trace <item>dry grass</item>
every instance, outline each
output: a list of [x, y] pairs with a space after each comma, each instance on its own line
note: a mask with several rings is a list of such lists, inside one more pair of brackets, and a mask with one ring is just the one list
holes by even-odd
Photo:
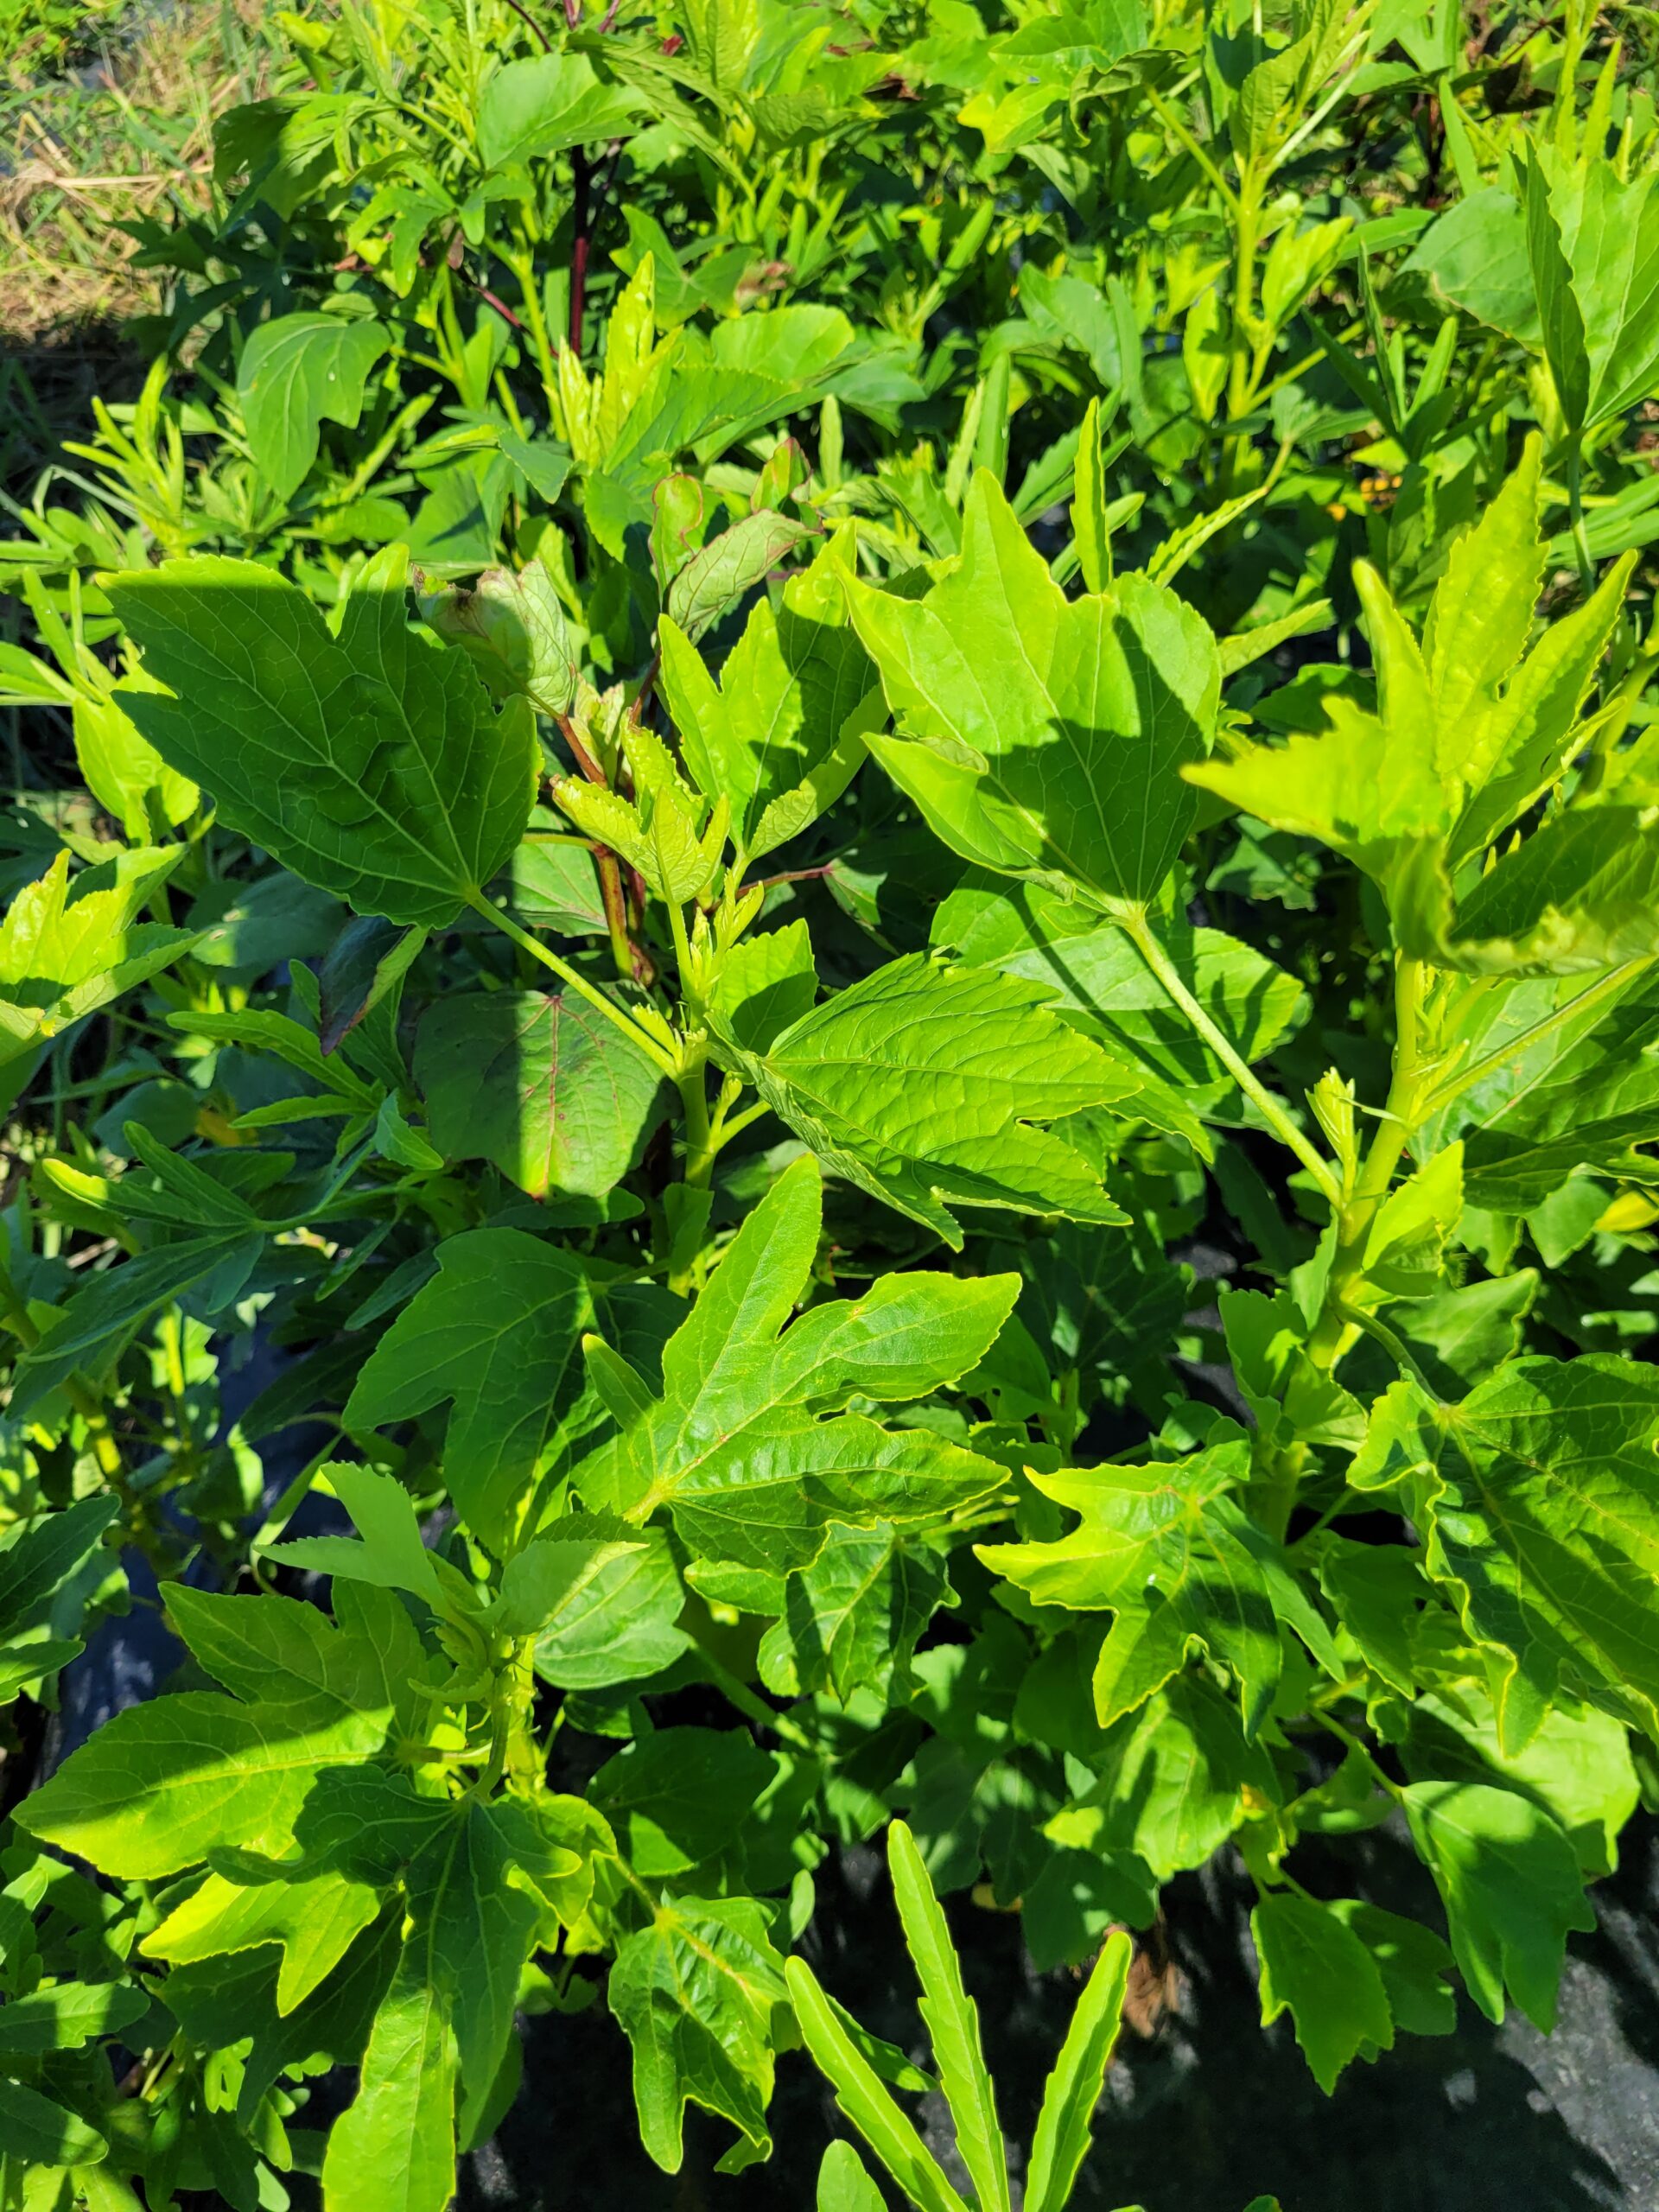
[[106, 27], [97, 60], [76, 77], [0, 92], [0, 346], [15, 360], [83, 347], [87, 336], [161, 303], [158, 278], [132, 264], [138, 248], [122, 224], [207, 206], [214, 121], [226, 109], [262, 91], [269, 52], [255, 29], [258, 0], [186, 0], [124, 35], [118, 23]]

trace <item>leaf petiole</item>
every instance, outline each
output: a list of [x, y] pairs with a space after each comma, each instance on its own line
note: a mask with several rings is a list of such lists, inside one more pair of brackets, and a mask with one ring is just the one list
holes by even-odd
[[1165, 991], [1283, 1141], [1307, 1170], [1334, 1209], [1341, 1208], [1344, 1196], [1341, 1185], [1332, 1168], [1291, 1119], [1284, 1106], [1264, 1087], [1186, 985], [1147, 922], [1143, 911], [1120, 911], [1116, 917]]
[[480, 892], [470, 894], [467, 903], [509, 938], [556, 975], [614, 1025], [669, 1079], [677, 1081], [679, 1070], [676, 1061], [645, 1030], [577, 971], [499, 909], [493, 907]]

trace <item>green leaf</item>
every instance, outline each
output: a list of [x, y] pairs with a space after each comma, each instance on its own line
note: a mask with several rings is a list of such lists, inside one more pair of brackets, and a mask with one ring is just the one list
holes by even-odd
[[1392, 2048], [1395, 2029], [1382, 1974], [1366, 1946], [1329, 1907], [1307, 1896], [1277, 1891], [1262, 1896], [1251, 1914], [1251, 1931], [1259, 1961], [1262, 2024], [1269, 2024], [1287, 2009], [1292, 2015], [1297, 2037], [1316, 2080], [1329, 2096], [1341, 2072], [1356, 2054]]
[[659, 624], [663, 690], [677, 725], [688, 768], [704, 797], [730, 801], [734, 842], [752, 859], [803, 831], [842, 791], [864, 758], [863, 738], [876, 723], [882, 704], [874, 668], [847, 620], [838, 548], [832, 544], [805, 573], [788, 579], [776, 610], [766, 598], [758, 601], [716, 683], [694, 645], [671, 618]]
[[594, 1801], [624, 1839], [625, 1853], [638, 1872], [652, 1878], [683, 1874], [717, 1854], [735, 1834], [770, 1778], [770, 1763], [746, 1732], [676, 1726], [641, 1739], [601, 1767], [590, 1785]]
[[266, 1547], [265, 1555], [289, 1565], [387, 1589], [405, 1591], [436, 1607], [442, 1602], [442, 1589], [433, 1555], [423, 1544], [418, 1518], [409, 1494], [394, 1478], [364, 1466], [329, 1461], [318, 1471], [346, 1508], [359, 1534], [359, 1540], [334, 1536], [300, 1539]]
[[963, 1240], [950, 1204], [1059, 1213], [1103, 1224], [1126, 1221], [1082, 1154], [1039, 1124], [1132, 1096], [1137, 1078], [1048, 1011], [1043, 988], [987, 971], [955, 971], [917, 954], [893, 962], [803, 1016], [773, 1039], [764, 1055], [745, 1050], [711, 1007], [718, 1059], [745, 1077], [831, 1171], [928, 1226], [955, 1250]]
[[[964, 962], [1042, 985], [1125, 1065], [1160, 1099], [1161, 1084], [1205, 1113], [1225, 1103], [1232, 1119], [1238, 1095], [1231, 1077], [1193, 1030], [1123, 931], [1035, 885], [1017, 891], [971, 876], [938, 910], [931, 932], [936, 947], [952, 947]], [[1183, 982], [1247, 1064], [1263, 1059], [1299, 1027], [1307, 1014], [1306, 995], [1297, 981], [1253, 948], [1218, 931], [1200, 929], [1178, 935], [1169, 950]]]
[[189, 1294], [197, 1305], [216, 1313], [235, 1301], [266, 1245], [264, 1234], [198, 1236], [158, 1246], [94, 1276], [71, 1296], [38, 1344], [17, 1363], [10, 1411], [17, 1420], [78, 1372], [103, 1376], [143, 1325], [162, 1308]]
[[1255, 1735], [1272, 1698], [1281, 1667], [1281, 1618], [1322, 1641], [1317, 1618], [1296, 1594], [1296, 1584], [1281, 1550], [1250, 1524], [1228, 1493], [1249, 1477], [1249, 1446], [1242, 1440], [1223, 1443], [1176, 1462], [1044, 1473], [1028, 1470], [1028, 1478], [1045, 1496], [1079, 1515], [1077, 1529], [1055, 1541], [976, 1546], [981, 1560], [1041, 1603], [1115, 1614], [1093, 1676], [1096, 1712], [1103, 1726], [1135, 1710], [1180, 1670], [1194, 1645], [1224, 1662], [1237, 1677], [1247, 1734]]
[[303, 878], [391, 921], [442, 927], [499, 872], [520, 839], [534, 793], [538, 757], [530, 713], [517, 701], [495, 715], [465, 655], [424, 639], [407, 622], [404, 553], [394, 546], [366, 564], [333, 633], [306, 595], [269, 568], [212, 556], [181, 561], [106, 580], [109, 600], [144, 656], [144, 671], [175, 696], [124, 690], [122, 701], [162, 757], [213, 792], [222, 823], [244, 833]]
[[1370, 1955], [1381, 1976], [1395, 2029], [1407, 2034], [1449, 2035], [1457, 2030], [1456, 1993], [1446, 1983], [1453, 1965], [1452, 1952], [1438, 1935], [1421, 1923], [1357, 1900], [1345, 1899], [1331, 1903], [1324, 1908], [1361, 1940]]
[[103, 1872], [148, 1880], [199, 1864], [220, 1843], [276, 1855], [291, 1841], [293, 1825], [321, 1767], [362, 1758], [384, 1741], [390, 1714], [356, 1713], [317, 1721], [278, 1703], [245, 1705], [212, 1693], [185, 1692], [124, 1710], [107, 1721], [15, 1815], [30, 1833], [89, 1860]]
[[388, 2212], [443, 2212], [454, 2190], [454, 2046], [442, 1997], [421, 1974], [411, 1950], [406, 1950], [392, 1984], [376, 2014], [364, 2056], [357, 2096], [330, 2131], [322, 2173], [324, 2212], [357, 2212], [366, 2201], [388, 2207]]
[[1462, 198], [1431, 223], [1400, 269], [1388, 298], [1422, 308], [1435, 321], [1449, 308], [1461, 308], [1484, 324], [1522, 342], [1537, 345], [1540, 334], [1537, 303], [1529, 257], [1526, 216], [1510, 193], [1489, 186]]
[[1459, 905], [1449, 941], [1450, 963], [1477, 974], [1545, 974], [1591, 970], [1659, 955], [1659, 854], [1643, 812], [1607, 804], [1559, 813], [1490, 869]]
[[1502, 2022], [1506, 1992], [1545, 2034], [1553, 2028], [1567, 1934], [1593, 1930], [1596, 1918], [1583, 1895], [1582, 1877], [1571, 1844], [1554, 1820], [1514, 1791], [1478, 1783], [1433, 1781], [1413, 1784], [1404, 1792], [1404, 1803], [1415, 1847], [1433, 1876], [1446, 1910], [1452, 1950], [1471, 1998], [1491, 2020]]
[[785, 1962], [785, 1975], [798, 2026], [810, 2054], [831, 2083], [842, 2112], [863, 2137], [918, 2212], [967, 2212], [966, 2207], [920, 2138], [842, 2025], [809, 1966], [797, 1956]]
[[106, 865], [84, 871], [71, 885], [67, 849], [60, 850], [45, 876], [16, 893], [0, 925], [0, 1067], [24, 1057], [83, 1018], [171, 965], [194, 942], [194, 932], [136, 919], [164, 886], [185, 849], [123, 851]]
[[309, 312], [283, 315], [261, 325], [246, 342], [238, 366], [237, 389], [251, 454], [262, 476], [280, 503], [289, 500], [303, 482], [318, 454], [321, 422], [326, 417], [352, 429], [359, 423], [368, 372], [388, 347], [388, 333], [380, 322]]
[[1374, 1409], [1370, 1437], [1350, 1475], [1362, 1491], [1406, 1484], [1426, 1540], [1428, 1572], [1446, 1586], [1469, 1632], [1492, 1657], [1500, 1740], [1510, 1755], [1524, 1749], [1563, 1681], [1652, 1732], [1659, 1723], [1659, 1384], [1650, 1368], [1601, 1354], [1566, 1363], [1535, 1357], [1510, 1362], [1456, 1406], [1430, 1408], [1409, 1384], [1397, 1384]]
[[0, 1637], [9, 1637], [32, 1623], [48, 1599], [95, 1551], [119, 1515], [119, 1502], [112, 1497], [92, 1497], [33, 1521], [17, 1521], [0, 1535]]
[[624, 86], [601, 80], [590, 62], [580, 54], [555, 52], [508, 63], [493, 73], [485, 87], [477, 118], [478, 150], [486, 168], [549, 156], [559, 151], [626, 133], [642, 105], [639, 95]]
[[931, 2041], [938, 2075], [951, 2113], [957, 2151], [974, 2188], [977, 2203], [988, 2212], [1009, 2212], [1010, 2202], [1005, 2146], [981, 2042], [977, 2009], [965, 1994], [957, 1957], [931, 1884], [908, 1827], [894, 1820], [888, 1833], [888, 1856], [895, 1897], [911, 1957], [922, 1986], [921, 2012]]
[[810, 526], [766, 508], [741, 518], [690, 554], [678, 569], [667, 591], [665, 613], [683, 645], [701, 639], [812, 532]]
[[888, 1527], [834, 1530], [817, 1559], [788, 1580], [785, 1615], [762, 1640], [758, 1656], [762, 1681], [779, 1694], [800, 1696], [827, 1688], [846, 1707], [861, 1688], [889, 1699], [895, 1678], [905, 1679], [917, 1642], [937, 1608], [952, 1595], [941, 1561], [923, 1545], [907, 1540]]
[[1132, 1940], [1121, 1929], [1107, 1937], [1079, 1998], [1059, 2054], [1046, 2084], [1034, 2137], [1024, 2199], [1027, 2212], [1063, 2212], [1090, 2146], [1092, 2120], [1119, 2028], [1133, 1953]]
[[581, 1386], [578, 1340], [597, 1320], [587, 1276], [573, 1255], [521, 1230], [483, 1228], [444, 1239], [436, 1248], [437, 1273], [402, 1310], [359, 1372], [341, 1419], [355, 1433], [412, 1419], [450, 1401], [442, 1462], [444, 1481], [460, 1513], [483, 1541], [498, 1548], [512, 1531], [550, 1427], [568, 1408]]
[[1145, 905], [1162, 884], [1192, 823], [1196, 804], [1179, 772], [1210, 750], [1219, 692], [1219, 657], [1207, 626], [1169, 589], [1131, 575], [1104, 593], [1068, 603], [988, 473], [977, 474], [964, 510], [961, 563], [920, 601], [901, 599], [849, 582], [853, 622], [880, 672], [900, 735], [870, 740], [871, 750], [944, 842], [965, 859], [1001, 873], [1055, 877], [1084, 888], [1096, 900]]
[[[687, 1648], [688, 1637], [676, 1624], [684, 1604], [684, 1591], [666, 1538], [660, 1530], [633, 1529], [590, 1514], [559, 1522], [530, 1550], [537, 1553], [544, 1542], [559, 1554], [581, 1550], [590, 1562], [566, 1586], [537, 1634], [533, 1662], [539, 1677], [564, 1689], [596, 1689], [620, 1681], [643, 1681], [669, 1665]], [[606, 1532], [596, 1554], [589, 1529]]]
[[660, 1071], [609, 1021], [573, 993], [500, 992], [442, 998], [423, 1018], [416, 1046], [414, 1074], [426, 1100], [431, 1140], [448, 1160], [489, 1160], [533, 1198], [556, 1191], [602, 1196], [635, 1166], [665, 1109]]
[[1204, 1863], [1243, 1819], [1246, 1790], [1270, 1798], [1275, 1794], [1272, 1766], [1262, 1749], [1244, 1741], [1236, 1713], [1197, 1675], [1179, 1676], [1135, 1714], [1118, 1723], [1096, 1762], [1104, 1770], [1100, 1783], [1048, 1822], [1045, 1834], [1065, 1848], [1135, 1854], [1159, 1880]]
[[620, 1434], [577, 1466], [574, 1481], [590, 1510], [619, 1513], [636, 1525], [664, 1506], [694, 1554], [776, 1572], [804, 1566], [818, 1554], [830, 1521], [918, 1522], [954, 1511], [1002, 1479], [990, 1464], [922, 1430], [887, 1430], [868, 1414], [840, 1410], [855, 1395], [886, 1403], [924, 1395], [972, 1368], [1002, 1326], [1018, 1284], [1008, 1275], [973, 1281], [918, 1272], [879, 1278], [862, 1299], [817, 1306], [781, 1335], [783, 1322], [805, 1287], [820, 1236], [823, 1192], [813, 1161], [793, 1162], [734, 1238], [690, 1317], [664, 1352], [664, 1394]]
[[41, 2168], [96, 2164], [107, 2155], [108, 2145], [104, 2137], [61, 2105], [20, 2082], [0, 2077], [0, 2128], [9, 2155]]
[[827, 2146], [819, 2169], [815, 2212], [885, 2212], [885, 2202], [852, 2145], [838, 2139]]
[[143, 1941], [145, 1953], [176, 1967], [279, 1943], [283, 1954], [276, 1986], [276, 2010], [285, 2015], [302, 2004], [324, 1982], [382, 1910], [383, 1898], [378, 1887], [328, 1872], [317, 1876], [243, 1885], [213, 1872]]
[[782, 1961], [768, 1938], [766, 1911], [753, 1900], [677, 1897], [660, 1904], [651, 1925], [624, 1938], [610, 1971], [607, 2001], [632, 2045], [634, 2092], [642, 2140], [649, 2155], [666, 2172], [680, 2171], [684, 2106], [692, 2101], [730, 2121], [745, 2139], [721, 2164], [726, 2170], [771, 2151], [765, 2116], [772, 2086], [773, 2010], [785, 1997]]
[[1414, 1705], [1404, 1757], [1411, 1778], [1492, 1780], [1529, 1798], [1557, 1821], [1572, 1841], [1586, 1879], [1611, 1874], [1617, 1864], [1618, 1835], [1636, 1809], [1640, 1789], [1624, 1726], [1591, 1707], [1553, 1707], [1524, 1750], [1506, 1754], [1499, 1740], [1494, 1707], [1483, 1683], [1469, 1680], [1441, 1684], [1421, 1693]]
[[97, 2037], [113, 2036], [143, 2016], [148, 2004], [143, 1991], [118, 1983], [57, 1982], [7, 1999], [0, 2007], [0, 2059], [10, 2061], [41, 2056], [55, 2050], [79, 2049]]

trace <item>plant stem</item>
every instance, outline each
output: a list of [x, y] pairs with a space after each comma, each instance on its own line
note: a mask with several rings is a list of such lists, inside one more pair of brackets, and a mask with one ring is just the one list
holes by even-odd
[[1582, 502], [1582, 434], [1574, 434], [1569, 448], [1567, 474], [1571, 529], [1579, 569], [1580, 585], [1586, 596], [1594, 590], [1595, 569], [1587, 539]]
[[1607, 971], [1593, 983], [1503, 1046], [1465, 1067], [1452, 1071], [1427, 1096], [1422, 1108], [1424, 1120], [1497, 1069], [1518, 1058], [1577, 1015], [1613, 996], [1651, 963], [1653, 956], [1643, 956]]
[[683, 1181], [690, 1189], [706, 1189], [710, 1180], [716, 1147], [712, 1142], [707, 1095], [704, 1063], [700, 1059], [695, 1066], [687, 1069], [676, 1078], [685, 1122], [686, 1150]]
[[1285, 1144], [1307, 1170], [1334, 1209], [1341, 1207], [1344, 1192], [1332, 1169], [1290, 1118], [1282, 1103], [1268, 1092], [1185, 984], [1141, 912], [1137, 910], [1116, 917], [1155, 978]]
[[713, 1682], [744, 1717], [801, 1750], [811, 1752], [815, 1748], [810, 1737], [786, 1715], [779, 1713], [708, 1649], [707, 1646], [694, 1635], [692, 1640], [699, 1662], [708, 1672]]
[[603, 1014], [671, 1080], [677, 1080], [679, 1071], [676, 1060], [635, 1021], [574, 969], [500, 911], [492, 906], [480, 892], [471, 894], [468, 903], [501, 932], [556, 975]]
[[[137, 1508], [126, 1482], [124, 1464], [105, 1408], [94, 1393], [73, 1375], [60, 1388], [86, 1427], [88, 1441], [101, 1473], [133, 1510]], [[0, 1319], [18, 1339], [26, 1353], [38, 1348], [42, 1334], [28, 1313], [27, 1303], [5, 1268], [0, 1266]]]

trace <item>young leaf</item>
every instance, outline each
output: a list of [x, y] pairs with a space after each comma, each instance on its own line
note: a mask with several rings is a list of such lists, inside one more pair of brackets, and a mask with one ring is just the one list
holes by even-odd
[[1096, 901], [1145, 906], [1163, 882], [1192, 823], [1196, 804], [1179, 772], [1210, 750], [1221, 681], [1216, 644], [1205, 624], [1168, 588], [1126, 575], [1104, 594], [1068, 603], [990, 476], [980, 471], [967, 499], [960, 564], [921, 601], [907, 601], [849, 582], [853, 622], [878, 669], [901, 735], [870, 739], [871, 750], [942, 839], [965, 859], [1003, 874], [1058, 877], [1086, 890]]
[[168, 692], [122, 691], [121, 700], [161, 755], [213, 792], [221, 822], [251, 837], [300, 876], [347, 899], [357, 910], [405, 924], [444, 926], [500, 872], [523, 833], [534, 794], [538, 758], [531, 715], [515, 700], [497, 716], [464, 653], [423, 639], [407, 621], [404, 553], [395, 546], [369, 563], [347, 602], [335, 635], [304, 594], [270, 568], [207, 556], [107, 579], [108, 598], [144, 655], [145, 671]]
[[967, 2208], [915, 2130], [841, 2024], [810, 1967], [800, 1958], [791, 1958], [784, 1967], [788, 1993], [805, 2047], [833, 2086], [841, 2111], [862, 2136], [918, 2212], [967, 2212]]
[[951, 2111], [957, 2149], [983, 2212], [1009, 2212], [1010, 2202], [1005, 2147], [981, 2044], [977, 2011], [963, 1990], [959, 1962], [936, 1896], [912, 1834], [903, 1821], [893, 1821], [888, 1833], [889, 1863], [906, 1944], [922, 1986], [921, 2012], [929, 2031], [940, 2082]]
[[817, 1306], [780, 1336], [783, 1321], [805, 1287], [820, 1234], [823, 1194], [815, 1162], [793, 1162], [738, 1233], [689, 1319], [665, 1347], [663, 1395], [620, 1435], [578, 1465], [574, 1480], [588, 1506], [641, 1523], [659, 1506], [671, 1511], [679, 1536], [696, 1554], [774, 1571], [804, 1566], [819, 1554], [830, 1522], [917, 1522], [953, 1511], [1001, 1479], [988, 1463], [922, 1430], [887, 1430], [867, 1414], [839, 1410], [855, 1394], [888, 1403], [923, 1395], [972, 1368], [1002, 1326], [1018, 1284], [1008, 1275], [971, 1282], [920, 1272], [880, 1278], [862, 1300]]
[[121, 851], [111, 862], [85, 872], [71, 885], [68, 850], [60, 850], [45, 877], [16, 893], [0, 925], [0, 1067], [26, 1054], [171, 964], [194, 943], [194, 932], [137, 919], [171, 874], [184, 849]]
[[302, 1538], [268, 1547], [266, 1555], [289, 1565], [390, 1589], [407, 1591], [436, 1607], [442, 1603], [442, 1587], [433, 1558], [422, 1541], [418, 1518], [408, 1493], [392, 1477], [345, 1462], [328, 1462], [318, 1472], [329, 1482], [358, 1529], [361, 1541], [340, 1537]]
[[1133, 1952], [1131, 1938], [1121, 1929], [1111, 1934], [1103, 1946], [1075, 2008], [1061, 2050], [1046, 2084], [1034, 2139], [1024, 2201], [1027, 2212], [1064, 2212], [1090, 2144], [1092, 2120], [1119, 2028]]

